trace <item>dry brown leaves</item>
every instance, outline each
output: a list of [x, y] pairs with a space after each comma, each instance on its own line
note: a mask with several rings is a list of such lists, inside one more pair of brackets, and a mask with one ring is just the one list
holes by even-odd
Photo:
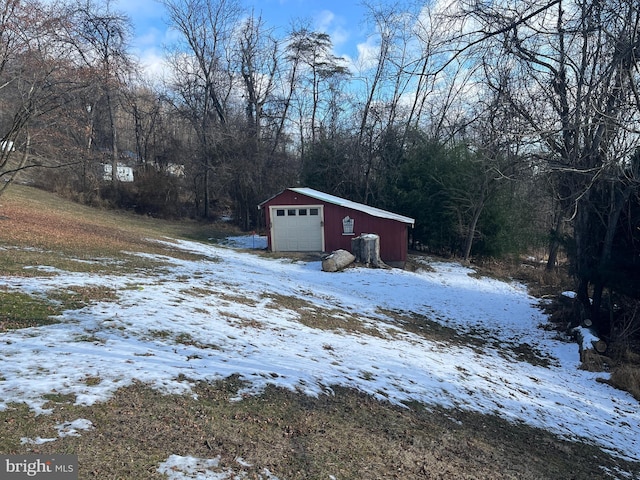
[[3, 198], [1, 211], [0, 230], [0, 240], [10, 245], [25, 246], [47, 249], [58, 249], [66, 251], [81, 251], [98, 244], [102, 249], [124, 249], [133, 244], [141, 243], [141, 239], [137, 238], [113, 225], [105, 225], [84, 216], [77, 216], [51, 208], [44, 207], [39, 203], [22, 203], [12, 198]]

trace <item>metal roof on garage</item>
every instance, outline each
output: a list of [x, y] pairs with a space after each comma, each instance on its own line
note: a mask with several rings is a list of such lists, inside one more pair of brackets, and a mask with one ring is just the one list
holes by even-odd
[[[298, 188], [290, 188], [286, 189], [324, 202], [363, 212], [372, 216], [398, 221], [413, 226], [416, 221], [412, 218], [408, 217], [384, 210], [359, 203], [342, 198], [309, 188], [303, 187]], [[262, 203], [261, 205], [266, 203], [277, 195]]]

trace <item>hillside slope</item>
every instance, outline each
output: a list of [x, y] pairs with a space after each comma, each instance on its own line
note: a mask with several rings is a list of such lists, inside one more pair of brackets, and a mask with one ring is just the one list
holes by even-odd
[[[99, 445], [107, 459], [117, 430], [122, 438], [136, 438], [136, 431], [121, 432], [123, 407], [146, 437], [158, 418], [178, 429], [191, 421], [187, 442], [159, 440], [152, 454], [137, 444], [128, 462], [110, 472], [120, 478], [153, 478], [163, 472], [194, 479], [198, 469], [217, 479], [252, 473], [259, 478], [358, 478], [363, 459], [371, 465], [367, 478], [393, 478], [384, 454], [364, 440], [374, 430], [402, 470], [402, 478], [570, 478], [593, 478], [594, 472], [615, 478], [638, 474], [640, 458], [640, 417], [637, 400], [596, 380], [598, 375], [578, 369], [578, 347], [541, 327], [547, 321], [523, 285], [482, 278], [458, 264], [428, 261], [416, 272], [354, 268], [335, 274], [321, 272], [319, 262], [294, 261], [219, 245], [161, 237], [162, 228], [128, 228], [123, 220], [109, 227], [99, 217], [51, 208], [47, 213], [34, 199], [2, 199], [2, 249], [4, 271], [0, 283], [4, 303], [25, 295], [51, 304], [51, 323], [15, 329], [17, 320], [0, 332], [0, 409], [5, 421], [29, 425], [20, 437], [7, 437], [0, 446], [6, 451], [91, 451]], [[43, 413], [53, 423], [44, 434], [26, 420]], [[101, 461], [81, 457], [81, 468], [108, 469]], [[145, 413], [172, 401], [174, 406], [150, 419]], [[351, 410], [352, 431], [336, 419]], [[128, 463], [143, 462], [145, 474], [133, 473]], [[216, 413], [201, 410], [219, 408], [216, 398], [228, 406]], [[65, 425], [80, 437], [63, 436]], [[424, 438], [430, 429], [438, 435]]]

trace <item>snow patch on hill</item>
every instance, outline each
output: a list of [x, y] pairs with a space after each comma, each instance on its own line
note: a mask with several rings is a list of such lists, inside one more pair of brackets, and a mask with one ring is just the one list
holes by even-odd
[[[104, 301], [60, 315], [59, 324], [0, 333], [0, 410], [12, 402], [25, 402], [38, 413], [46, 413], [46, 393], [74, 394], [78, 405], [88, 405], [108, 399], [116, 390], [135, 381], [145, 382], [166, 393], [190, 393], [193, 380], [213, 381], [236, 373], [250, 385], [241, 394], [255, 394], [271, 383], [311, 395], [330, 394], [334, 385], [351, 387], [396, 404], [410, 401], [493, 414], [549, 430], [565, 437], [585, 439], [628, 459], [640, 461], [640, 415], [637, 402], [629, 395], [595, 380], [604, 375], [580, 370], [577, 345], [558, 338], [556, 333], [540, 328], [547, 320], [523, 285], [470, 275], [474, 271], [454, 263], [430, 262], [430, 269], [416, 272], [351, 268], [339, 273], [322, 273], [319, 262], [296, 262], [265, 258], [231, 248], [181, 241], [170, 246], [201, 255], [199, 261], [161, 257], [172, 265], [161, 273], [143, 272], [124, 276], [56, 271], [56, 275], [0, 278], [3, 288], [38, 294], [74, 286], [104, 286], [118, 291], [119, 301]], [[409, 314], [429, 332], [429, 321], [447, 328], [460, 338], [455, 343], [405, 328], [400, 314]], [[517, 352], [525, 348], [542, 362], [529, 362]], [[231, 243], [245, 248], [256, 238]], [[318, 322], [317, 326], [302, 319], [301, 312]], [[294, 298], [295, 307], [284, 300]]]

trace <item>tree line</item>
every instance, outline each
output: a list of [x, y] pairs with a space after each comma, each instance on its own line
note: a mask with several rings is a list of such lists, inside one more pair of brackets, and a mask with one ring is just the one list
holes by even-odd
[[[39, 172], [29, 177], [39, 185], [90, 204], [107, 204], [157, 216], [186, 216], [209, 219], [228, 214], [245, 230], [261, 227], [256, 205], [287, 186], [304, 185], [416, 218], [412, 246], [464, 259], [545, 250], [548, 269], [554, 269], [560, 255], [568, 259], [576, 282], [578, 318], [589, 318], [612, 337], [637, 326], [637, 304], [621, 325], [612, 319], [620, 299], [640, 298], [640, 72], [640, 6], [636, 1], [523, 0], [488, 3], [462, 0], [445, 8], [436, 3], [365, 4], [371, 50], [356, 60], [335, 55], [331, 37], [300, 20], [283, 33], [235, 0], [160, 0], [177, 40], [166, 49], [164, 78], [150, 81], [131, 52], [132, 22], [108, 1], [72, 0], [51, 3], [37, 0], [0, 0], [0, 193], [25, 170]], [[135, 170], [134, 183], [120, 181], [117, 171], [122, 164]]]

